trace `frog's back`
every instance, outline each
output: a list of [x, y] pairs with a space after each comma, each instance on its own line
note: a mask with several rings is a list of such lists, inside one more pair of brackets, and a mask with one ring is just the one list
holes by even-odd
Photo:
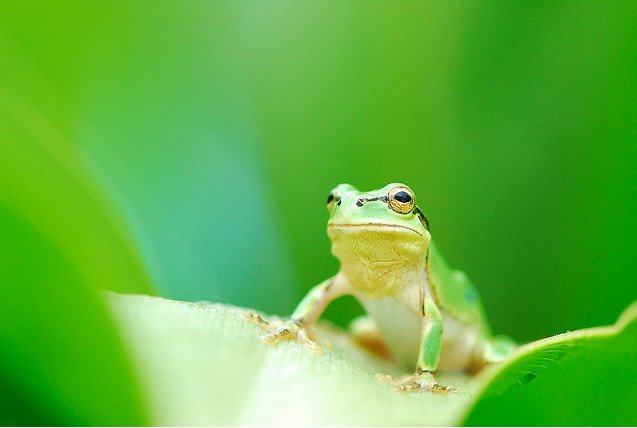
[[431, 242], [427, 257], [427, 273], [429, 286], [440, 309], [462, 323], [478, 326], [484, 335], [489, 336], [491, 333], [478, 292], [475, 288], [466, 274], [459, 270], [454, 270], [449, 267], [433, 242]]

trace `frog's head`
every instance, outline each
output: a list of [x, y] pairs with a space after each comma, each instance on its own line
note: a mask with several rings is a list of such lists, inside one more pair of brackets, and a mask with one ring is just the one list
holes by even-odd
[[327, 207], [330, 214], [328, 225], [328, 233], [331, 240], [354, 237], [371, 236], [381, 240], [408, 241], [428, 246], [430, 239], [428, 220], [416, 204], [416, 197], [413, 191], [406, 185], [399, 183], [390, 183], [381, 189], [365, 192], [358, 191], [355, 187], [348, 184], [340, 184], [329, 193]]

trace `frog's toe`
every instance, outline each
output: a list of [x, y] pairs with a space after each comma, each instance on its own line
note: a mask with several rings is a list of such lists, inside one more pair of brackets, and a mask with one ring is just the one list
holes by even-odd
[[386, 384], [392, 385], [396, 385], [399, 381], [395, 378], [390, 375], [389, 375], [382, 373], [377, 373], [376, 376], [377, 379]]
[[445, 386], [435, 383], [435, 384], [431, 386], [430, 390], [435, 393], [452, 394], [456, 393], [459, 391], [457, 389], [449, 386]]
[[458, 392], [456, 388], [441, 385], [433, 381], [415, 381], [404, 383], [399, 385], [398, 388], [401, 392], [412, 393], [412, 392], [427, 391], [434, 393], [441, 394], [450, 394]]
[[262, 328], [262, 329], [270, 331], [278, 329], [282, 323], [279, 321], [269, 322], [264, 320], [259, 314], [252, 312], [247, 312], [242, 314], [244, 318]]
[[313, 353], [322, 354], [324, 349], [313, 340], [309, 338], [305, 330], [301, 329], [297, 334], [297, 340]]
[[280, 327], [268, 334], [260, 337], [260, 339], [264, 342], [269, 345], [275, 345], [284, 340], [291, 339], [294, 335], [292, 331], [287, 327]]
[[402, 384], [396, 385], [396, 389], [401, 392], [409, 393], [414, 392], [420, 391], [422, 388], [423, 390], [422, 385], [415, 381], [411, 382], [403, 383]]
[[398, 378], [396, 378], [390, 375], [381, 373], [377, 373], [376, 378], [382, 382], [390, 386], [400, 390], [403, 386], [408, 385], [414, 383], [416, 379], [414, 375], [405, 376]]
[[383, 382], [391, 386], [401, 392], [410, 393], [422, 391], [429, 391], [435, 393], [449, 394], [458, 392], [455, 388], [438, 384], [430, 373], [426, 372], [427, 373], [418, 373], [397, 379], [389, 375], [378, 373], [377, 378]]

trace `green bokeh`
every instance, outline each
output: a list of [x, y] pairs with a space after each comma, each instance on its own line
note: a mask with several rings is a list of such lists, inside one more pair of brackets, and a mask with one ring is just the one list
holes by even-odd
[[124, 346], [114, 332], [114, 323], [106, 319], [106, 306], [86, 289], [77, 269], [50, 241], [24, 219], [0, 204], [0, 301], [3, 305], [0, 314], [0, 372], [3, 376], [0, 385], [0, 425], [96, 425], [113, 426], [146, 424], [148, 420], [129, 362], [123, 358]]
[[[341, 181], [369, 190], [397, 180], [411, 185], [431, 222], [433, 237], [451, 265], [466, 270], [480, 291], [494, 329], [524, 341], [578, 328], [612, 323], [627, 304], [637, 298], [637, 270], [635, 266], [637, 163], [637, 7], [635, 2], [552, 1], [531, 3], [230, 1], [224, 2], [20, 2], [0, 5], [0, 207], [25, 219], [79, 272], [78, 289], [110, 288], [148, 293], [152, 284], [159, 295], [186, 300], [209, 300], [255, 307], [266, 312], [289, 313], [307, 290], [339, 269], [325, 234], [325, 196]], [[360, 308], [351, 300], [335, 304], [325, 316], [344, 325]], [[90, 322], [110, 324], [105, 314], [97, 310]], [[1, 286], [17, 286], [17, 274]]]
[[[368, 189], [398, 180], [411, 184], [431, 221], [433, 234], [452, 265], [466, 269], [480, 289], [494, 327], [523, 341], [581, 327], [610, 323], [636, 294], [633, 254], [635, 202], [635, 8], [632, 3], [541, 2], [520, 7], [513, 3], [478, 5], [459, 3], [341, 3], [275, 2], [189, 3], [84, 10], [99, 16], [77, 78], [78, 143], [135, 230], [139, 244], [163, 294], [178, 298], [223, 301], [288, 314], [305, 290], [337, 270], [324, 230], [324, 198], [330, 188], [343, 181]], [[347, 319], [348, 306], [342, 305], [327, 315], [341, 322]], [[65, 32], [74, 24], [57, 20]]]

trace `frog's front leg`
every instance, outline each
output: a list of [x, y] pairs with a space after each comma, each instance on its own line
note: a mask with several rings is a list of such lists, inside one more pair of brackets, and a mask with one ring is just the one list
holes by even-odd
[[387, 375], [379, 374], [378, 378], [383, 381], [398, 388], [402, 392], [413, 392], [424, 390], [439, 393], [450, 393], [457, 392], [456, 389], [438, 384], [435, 379], [434, 374], [437, 369], [440, 358], [442, 346], [442, 334], [443, 330], [442, 319], [440, 312], [431, 297], [427, 296], [424, 302], [423, 329], [419, 354], [417, 363], [417, 367], [414, 374], [397, 379]]
[[311, 351], [317, 353], [322, 353], [322, 348], [315, 341], [312, 329], [329, 303], [336, 298], [344, 295], [344, 279], [337, 275], [312, 288], [299, 304], [289, 320], [268, 322], [256, 313], [247, 313], [244, 317], [270, 332], [260, 338], [267, 344], [274, 345], [284, 340], [295, 340], [303, 345]]

